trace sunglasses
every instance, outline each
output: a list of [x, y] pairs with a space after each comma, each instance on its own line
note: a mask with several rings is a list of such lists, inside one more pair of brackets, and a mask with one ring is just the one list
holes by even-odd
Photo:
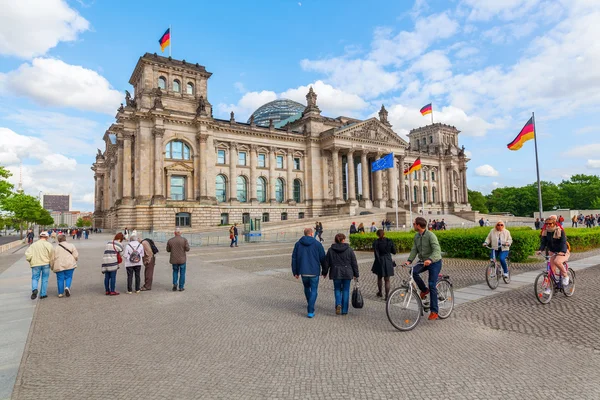
[[555, 225], [555, 223], [553, 222], [549, 222], [545, 224], [551, 226]]
[[504, 224], [498, 224], [495, 226], [504, 226]]

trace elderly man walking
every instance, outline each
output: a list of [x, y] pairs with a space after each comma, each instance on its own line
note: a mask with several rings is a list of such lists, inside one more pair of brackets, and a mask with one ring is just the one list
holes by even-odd
[[296, 279], [302, 278], [305, 296], [308, 304], [307, 309], [307, 318], [313, 318], [315, 313], [315, 307], [318, 291], [319, 277], [321, 274], [321, 268], [324, 263], [326, 254], [323, 247], [313, 236], [313, 228], [305, 228], [304, 235], [295, 245], [292, 255], [292, 272]]
[[38, 283], [41, 274], [41, 280], [40, 299], [47, 298], [47, 288], [50, 270], [50, 263], [53, 257], [53, 246], [48, 241], [49, 236], [47, 232], [40, 232], [40, 240], [32, 244], [27, 250], [25, 254], [26, 259], [30, 264], [32, 275], [32, 290], [31, 299], [36, 300], [38, 293]]
[[190, 249], [187, 239], [181, 236], [181, 232], [178, 228], [174, 233], [174, 237], [170, 239], [167, 243], [166, 251], [170, 253], [170, 263], [172, 264], [173, 272], [173, 284], [172, 291], [184, 291], [186, 272], [186, 254]]

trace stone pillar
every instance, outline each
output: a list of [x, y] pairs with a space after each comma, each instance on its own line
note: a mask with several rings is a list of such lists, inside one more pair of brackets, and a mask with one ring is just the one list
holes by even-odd
[[[382, 170], [379, 170], [374, 173], [375, 198], [374, 206], [380, 208], [385, 208], [386, 203], [383, 199], [383, 187]], [[376, 159], [380, 159], [382, 155], [381, 153], [376, 154]]]
[[350, 149], [347, 154], [348, 170], [348, 201], [352, 202], [356, 201], [356, 193], [355, 176], [354, 149]]
[[107, 159], [106, 166], [106, 170], [103, 177], [103, 189], [102, 194], [103, 206], [103, 210], [106, 211], [110, 208], [110, 204], [109, 202], [110, 198], [109, 191], [109, 182], [110, 168]]
[[430, 168], [427, 173], [428, 173], [428, 203], [433, 204], [434, 204], [433, 198], [432, 185], [431, 172], [433, 169], [431, 166]]
[[294, 203], [293, 192], [293, 153], [291, 149], [288, 149], [287, 154], [286, 176], [287, 184], [286, 182], [287, 195], [287, 199], [288, 203]]
[[207, 179], [208, 179], [207, 172], [207, 166], [208, 156], [207, 145], [208, 135], [204, 134], [197, 134], [197, 138], [199, 151], [198, 175], [199, 199], [197, 200], [207, 200], [208, 196]]
[[163, 145], [164, 129], [160, 128], [153, 128], [154, 144], [154, 192], [152, 200], [152, 204], [164, 203], [165, 199], [164, 182], [164, 166]]
[[100, 182], [102, 179], [102, 175], [96, 174], [94, 174], [95, 188], [95, 197], [94, 208], [96, 212], [101, 211], [102, 206], [101, 202], [100, 193]]
[[467, 204], [468, 202], [468, 191], [466, 175], [466, 167], [464, 167], [464, 169], [462, 171], [462, 177], [463, 189], [464, 203]]
[[276, 150], [275, 146], [270, 148], [269, 157], [269, 200], [272, 204], [276, 202], [275, 187], [275, 181], [277, 178], [275, 174], [276, 158], [275, 160]]
[[122, 202], [123, 194], [123, 187], [124, 180], [123, 182], [122, 176], [124, 157], [124, 143], [122, 138], [118, 138], [117, 141], [117, 199]]
[[132, 200], [132, 166], [131, 162], [132, 158], [132, 134], [129, 132], [125, 132], [122, 134], [123, 138], [123, 156], [122, 171], [123, 193], [122, 204], [131, 204]]
[[249, 191], [250, 191], [248, 200], [253, 203], [258, 203], [257, 195], [256, 190], [256, 184], [258, 179], [257, 172], [257, 152], [258, 146], [254, 144], [250, 146], [250, 158], [249, 162], [250, 170], [250, 174]]
[[361, 154], [361, 161], [362, 183], [362, 199], [361, 206], [367, 208], [372, 208], [372, 203], [370, 199], [370, 195], [369, 172], [369, 167], [367, 158], [367, 154], [364, 150]]
[[406, 196], [406, 188], [405, 190], [406, 182], [406, 177], [404, 174], [404, 157], [400, 157], [399, 162], [398, 174], [400, 175], [400, 198], [399, 200], [403, 203], [401, 204], [405, 204]]
[[333, 177], [334, 193], [334, 200], [338, 202], [341, 198], [340, 192], [340, 178], [341, 170], [340, 172], [339, 152], [339, 148], [334, 147], [332, 150]]
[[237, 202], [237, 165], [238, 159], [237, 144], [232, 142], [229, 149], [229, 202]]

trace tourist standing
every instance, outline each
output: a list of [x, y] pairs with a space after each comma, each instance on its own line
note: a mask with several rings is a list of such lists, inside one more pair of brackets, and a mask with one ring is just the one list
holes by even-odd
[[50, 236], [51, 236], [52, 242], [55, 243], [56, 243], [57, 238], [57, 234], [55, 230], [53, 230]]
[[377, 297], [382, 297], [383, 282], [385, 282], [385, 299], [388, 299], [390, 288], [390, 277], [394, 275], [394, 266], [395, 264], [392, 258], [392, 254], [396, 254], [396, 248], [393, 241], [385, 237], [385, 231], [381, 229], [377, 231], [378, 238], [374, 241], [372, 246], [374, 251], [374, 262], [371, 271], [378, 276], [377, 282], [378, 288]]
[[352, 222], [351, 226], [350, 227], [350, 231], [349, 229], [350, 234], [354, 234], [357, 233], [357, 228], [355, 222]]
[[304, 235], [295, 245], [292, 255], [292, 273], [297, 280], [302, 276], [302, 281], [307, 302], [307, 318], [313, 318], [315, 314], [315, 305], [318, 293], [319, 276], [321, 275], [321, 266], [323, 266], [325, 259], [325, 252], [322, 245], [314, 239], [312, 228], [305, 228]]
[[158, 251], [154, 243], [151, 239], [146, 238], [141, 242], [143, 246], [144, 250], [144, 255], [142, 259], [143, 263], [145, 267], [144, 274], [144, 284], [141, 288], [141, 291], [147, 291], [151, 290], [152, 286], [153, 278], [153, 273], [155, 265], [155, 254], [154, 250]]
[[373, 233], [377, 232], [377, 227], [375, 223], [376, 222], [372, 222], [372, 224], [370, 228], [370, 232]]
[[89, 231], [90, 230], [86, 229], [84, 231], [84, 237], [86, 241], [89, 237]]
[[346, 237], [344, 234], [340, 233], [335, 236], [334, 243], [327, 252], [322, 271], [323, 278], [326, 278], [329, 272], [329, 278], [334, 282], [335, 309], [337, 315], [347, 315], [349, 307], [349, 302], [350, 284], [353, 277], [356, 281], [359, 276], [359, 271], [356, 257], [354, 252], [345, 241]]
[[230, 247], [238, 247], [238, 233], [237, 224], [233, 224], [235, 225], [231, 226], [229, 231], [230, 235], [231, 242]]
[[364, 224], [362, 223], [360, 223], [357, 230], [357, 233], [363, 233], [364, 235], [365, 231]]
[[112, 241], [106, 243], [101, 270], [104, 275], [105, 294], [112, 296], [119, 295], [120, 293], [115, 291], [117, 271], [120, 268], [119, 265], [122, 261], [122, 256], [124, 248], [122, 243], [125, 238], [122, 232], [117, 233]]
[[480, 227], [483, 227], [485, 223], [485, 221], [483, 217], [479, 220], [479, 223]]
[[323, 226], [321, 222], [319, 222], [318, 225], [318, 236], [320, 243], [323, 243], [324, 241], [323, 237], [322, 239], [323, 230], [324, 232]]
[[536, 218], [534, 225], [536, 230], [539, 230], [541, 225], [540, 220], [540, 218]]
[[123, 233], [125, 240], [129, 240], [129, 231], [127, 227], [126, 226], [123, 232]]
[[41, 275], [41, 280], [40, 299], [47, 298], [47, 288], [50, 269], [50, 264], [53, 254], [53, 246], [48, 241], [49, 236], [47, 232], [40, 232], [40, 240], [30, 245], [30, 246], [25, 253], [26, 260], [30, 263], [32, 274], [32, 290], [31, 299], [33, 300], [37, 298], [38, 290], [38, 282]]
[[184, 291], [185, 280], [186, 276], [186, 254], [190, 249], [187, 239], [181, 236], [181, 231], [177, 228], [174, 233], [175, 236], [167, 241], [166, 251], [171, 253], [170, 256], [170, 263], [172, 264], [173, 274], [173, 284], [172, 291]]
[[58, 235], [58, 244], [54, 249], [53, 256], [50, 265], [52, 271], [56, 274], [58, 293], [58, 297], [61, 298], [65, 295], [70, 298], [72, 281], [74, 271], [77, 266], [78, 252], [73, 244], [66, 242], [66, 235]]
[[144, 254], [144, 249], [141, 243], [139, 243], [136, 236], [132, 234], [128, 244], [125, 248], [124, 257], [127, 274], [127, 294], [132, 294], [132, 281], [135, 274], [135, 293], [140, 293], [140, 284], [141, 280], [140, 276], [142, 261]]

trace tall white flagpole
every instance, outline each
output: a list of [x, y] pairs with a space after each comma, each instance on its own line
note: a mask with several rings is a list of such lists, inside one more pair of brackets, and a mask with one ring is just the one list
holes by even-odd
[[[398, 210], [399, 192], [398, 194], [399, 188], [399, 176], [396, 176], [395, 179], [394, 189], [396, 192], [395, 210], [396, 222], [396, 229], [398, 229]], [[393, 158], [393, 167], [396, 171], [396, 162], [395, 157], [391, 157]]]
[[532, 113], [532, 117], [534, 132], [534, 142], [536, 162], [537, 183], [538, 185], [538, 197], [539, 207], [540, 219], [544, 220], [543, 219], [543, 208], [541, 188], [538, 157], [537, 140], [537, 132], [535, 122], [535, 117], [534, 113]]
[[169, 46], [169, 57], [171, 57], [172, 53], [172, 29], [170, 24], [169, 26], [170, 43]]
[[[414, 188], [412, 186], [409, 191], [409, 209], [410, 217], [409, 226], [411, 225], [413, 221], [412, 210], [412, 200], [413, 192]], [[410, 172], [410, 168], [409, 166], [409, 170]], [[410, 173], [409, 174], [410, 176]]]
[[431, 106], [431, 119], [432, 125], [434, 124], [433, 113], [433, 103]]

